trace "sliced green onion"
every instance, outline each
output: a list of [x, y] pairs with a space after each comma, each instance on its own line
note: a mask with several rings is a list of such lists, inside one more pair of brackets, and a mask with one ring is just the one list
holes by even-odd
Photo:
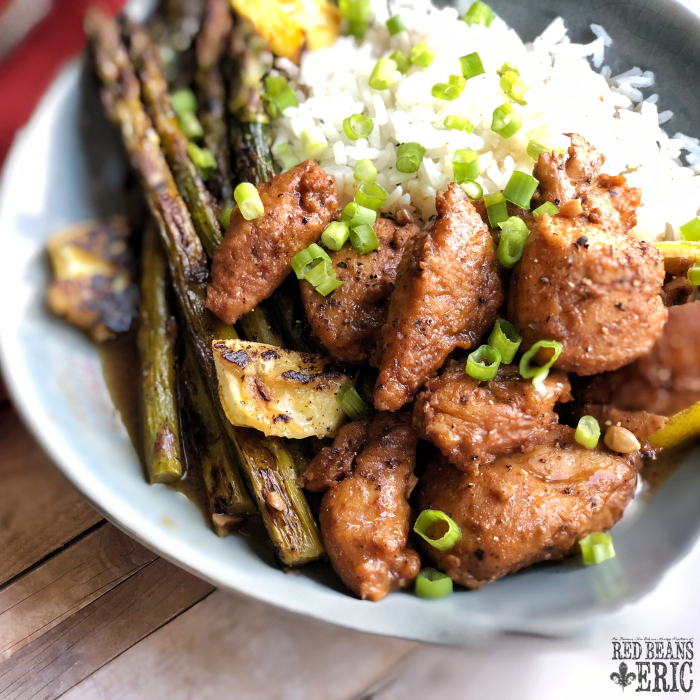
[[500, 224], [508, 220], [507, 206], [504, 198], [501, 192], [484, 195], [484, 202], [487, 208], [487, 213], [490, 225], [493, 229]]
[[498, 75], [502, 77], [505, 73], [510, 72], [520, 75], [519, 70], [514, 66], [508, 62], [504, 62], [501, 67], [497, 72]]
[[426, 599], [441, 599], [453, 593], [453, 582], [451, 578], [445, 574], [431, 567], [426, 567], [420, 571], [415, 581], [415, 594], [419, 597]]
[[[441, 511], [437, 510], [424, 510], [417, 518], [413, 528], [413, 531], [420, 536], [433, 547], [441, 551], [445, 551], [453, 547], [461, 538], [461, 531], [459, 527], [448, 515]], [[433, 527], [439, 523], [443, 526], [440, 528]], [[431, 535], [440, 535], [436, 537], [431, 537]]]
[[455, 151], [452, 161], [454, 175], [454, 181], [459, 184], [468, 181], [473, 181], [480, 175], [479, 157], [477, 152], [469, 149], [459, 149]]
[[355, 197], [355, 202], [361, 206], [379, 212], [387, 199], [387, 193], [382, 187], [375, 183], [365, 183], [361, 185]]
[[502, 194], [506, 200], [526, 210], [530, 209], [532, 196], [539, 184], [535, 178], [525, 173], [518, 171], [514, 171], [511, 176]]
[[495, 18], [495, 15], [491, 8], [485, 3], [478, 0], [470, 6], [470, 7], [463, 19], [469, 25], [481, 24], [489, 28]]
[[510, 138], [519, 131], [522, 125], [522, 115], [509, 104], [504, 104], [494, 109], [491, 130], [505, 139]]
[[269, 76], [265, 78], [265, 90], [268, 95], [272, 97], [279, 95], [288, 87], [288, 80], [283, 76]]
[[463, 75], [466, 80], [468, 80], [472, 78], [485, 73], [482, 61], [478, 53], [476, 52], [460, 57], [460, 61]]
[[195, 113], [184, 113], [178, 117], [178, 122], [183, 133], [188, 140], [192, 141], [199, 140], [204, 134], [204, 130]]
[[546, 213], [552, 216], [556, 216], [559, 212], [558, 208], [550, 202], [546, 202], [533, 210], [533, 214], [536, 216]]
[[354, 179], [357, 181], [371, 183], [376, 182], [377, 170], [371, 160], [367, 159], [362, 159], [355, 164], [354, 171]]
[[397, 153], [396, 166], [397, 171], [404, 173], [414, 173], [419, 169], [426, 151], [420, 144], [413, 142], [398, 145]]
[[593, 449], [597, 446], [601, 433], [600, 425], [596, 419], [589, 415], [585, 415], [579, 421], [575, 433], [575, 441], [588, 449]]
[[212, 171], [219, 167], [213, 154], [207, 148], [202, 148], [191, 142], [187, 144], [187, 152], [190, 158], [195, 165], [200, 176], [203, 181], [207, 181]]
[[519, 74], [512, 71], [507, 71], [500, 79], [500, 87], [512, 100], [521, 105], [526, 105], [527, 103], [524, 99], [524, 95], [530, 90], [529, 86], [520, 78]]
[[350, 231], [349, 226], [344, 222], [333, 221], [327, 226], [322, 235], [321, 239], [324, 246], [333, 251], [337, 251], [341, 249], [349, 237]]
[[403, 74], [407, 72], [410, 69], [411, 65], [409, 58], [400, 50], [396, 50], [388, 57], [396, 63], [397, 69]]
[[292, 169], [301, 163], [300, 159], [288, 143], [281, 143], [274, 147], [273, 149], [284, 170]]
[[473, 378], [482, 381], [488, 381], [493, 379], [496, 375], [502, 358], [499, 351], [495, 348], [489, 345], [483, 345], [468, 355], [466, 366], [466, 373]]
[[466, 85], [466, 79], [461, 76], [451, 75], [448, 80], [448, 83], [438, 83], [433, 86], [431, 90], [431, 94], [433, 97], [447, 101], [452, 101], [460, 96], [463, 92]]
[[290, 263], [298, 279], [305, 279], [306, 274], [311, 268], [314, 262], [318, 260], [324, 260], [331, 262], [330, 258], [325, 250], [319, 245], [315, 243], [309, 246], [292, 257]]
[[340, 16], [350, 21], [369, 23], [371, 16], [371, 4], [370, 0], [339, 0], [338, 6]]
[[[519, 366], [519, 372], [523, 378], [534, 378], [544, 370], [548, 371], [561, 354], [563, 348], [562, 344], [556, 341], [551, 341], [543, 340], [536, 343], [522, 356]], [[549, 360], [542, 366], [531, 365], [530, 363], [541, 349], [545, 349], [553, 351]]]
[[391, 36], [395, 36], [406, 29], [405, 28], [400, 13], [391, 17], [386, 23], [388, 29]]
[[360, 21], [352, 20], [348, 20], [348, 34], [354, 37], [359, 40], [362, 40], [369, 26], [369, 22]]
[[424, 40], [412, 48], [409, 55], [409, 60], [411, 64], [423, 67], [429, 67], [432, 63], [437, 52], [435, 48], [429, 45], [427, 41]]
[[314, 286], [315, 290], [322, 295], [326, 296], [344, 283], [337, 279], [331, 262], [327, 260], [320, 260], [313, 264], [305, 273], [305, 279]]
[[221, 212], [219, 220], [222, 227], [224, 231], [227, 229], [230, 222], [230, 218], [234, 207], [228, 207]]
[[298, 100], [292, 88], [288, 87], [279, 94], [271, 97], [267, 94], [262, 95], [266, 110], [271, 119], [279, 119], [288, 107], [294, 107], [298, 106]]
[[521, 337], [517, 332], [514, 326], [505, 319], [498, 319], [488, 339], [488, 345], [499, 351], [502, 364], [511, 364], [522, 341]]
[[311, 126], [303, 130], [301, 134], [301, 143], [308, 158], [317, 159], [321, 157], [326, 152], [328, 145], [326, 137], [320, 127], [316, 126]]
[[373, 120], [369, 117], [359, 114], [354, 114], [343, 121], [343, 131], [347, 138], [353, 141], [367, 137], [372, 133], [374, 126]]
[[504, 222], [499, 223], [502, 229], [497, 252], [498, 258], [502, 265], [507, 268], [512, 268], [522, 257], [526, 241], [529, 234], [527, 227], [521, 219], [517, 217], [510, 217]]
[[579, 541], [584, 564], [598, 564], [608, 559], [615, 557], [615, 551], [613, 545], [612, 537], [606, 533], [599, 532], [597, 533], [592, 533]]
[[444, 126], [448, 129], [464, 131], [470, 135], [474, 130], [474, 126], [468, 118], [460, 113], [456, 115], [448, 115], [444, 121]]
[[171, 104], [177, 116], [181, 116], [185, 114], [196, 113], [197, 109], [197, 99], [193, 92], [189, 89], [183, 88], [175, 91], [170, 94], [170, 98]]
[[498, 225], [502, 230], [502, 235], [520, 235], [526, 238], [529, 236], [529, 230], [523, 220], [516, 216], [509, 217], [505, 222], [498, 223]]
[[472, 180], [468, 180], [460, 183], [463, 190], [470, 200], [473, 201], [483, 198], [483, 187], [477, 182]]
[[539, 142], [534, 140], [529, 140], [527, 147], [527, 153], [529, 157], [536, 161], [537, 161], [542, 153], [546, 153], [551, 151], [551, 149], [545, 145]]
[[352, 384], [348, 382], [342, 386], [336, 395], [336, 399], [340, 407], [350, 420], [356, 420], [367, 414], [369, 409]]
[[350, 229], [350, 241], [357, 251], [362, 255], [378, 249], [379, 245], [378, 239], [373, 229], [370, 225], [363, 224]]
[[255, 186], [249, 183], [241, 183], [234, 189], [234, 197], [239, 206], [242, 216], [249, 221], [258, 218], [264, 214], [264, 207], [259, 194]]
[[690, 268], [687, 273], [687, 278], [691, 285], [696, 286], [700, 286], [700, 265], [696, 264]]
[[386, 58], [381, 58], [374, 67], [369, 80], [369, 86], [373, 89], [381, 91], [389, 88], [394, 82], [394, 77], [397, 70], [397, 65], [392, 59]]
[[696, 217], [696, 218], [679, 227], [679, 231], [682, 239], [688, 241], [700, 241], [700, 217]]
[[373, 226], [377, 217], [377, 212], [371, 209], [362, 206], [355, 202], [351, 202], [342, 210], [341, 221], [348, 224], [349, 228], [353, 228], [357, 226], [365, 225]]

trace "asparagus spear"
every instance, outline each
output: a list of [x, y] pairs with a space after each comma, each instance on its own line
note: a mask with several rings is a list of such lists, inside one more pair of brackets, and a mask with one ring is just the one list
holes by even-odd
[[179, 190], [188, 207], [196, 230], [208, 254], [212, 255], [222, 239], [217, 206], [204, 184], [195, 165], [188, 154], [188, 141], [183, 132], [170, 102], [167, 82], [155, 46], [144, 28], [126, 20], [124, 23], [129, 42], [130, 55], [139, 76], [144, 100], [147, 106]]
[[177, 408], [175, 377], [175, 328], [167, 300], [167, 265], [153, 226], [148, 226], [144, 237], [142, 255], [141, 299], [138, 338], [138, 344], [141, 372], [141, 397], [143, 448], [150, 483], [166, 483], [180, 480], [183, 471], [180, 453], [179, 437], [180, 433]]
[[[139, 86], [115, 23], [100, 11], [92, 10], [87, 18], [86, 29], [92, 43], [98, 73], [105, 86], [105, 103], [121, 131], [128, 152], [143, 182], [153, 214], [160, 225], [161, 234], [164, 239], [175, 293], [195, 355], [201, 367], [209, 397], [221, 417], [223, 412], [218, 396], [218, 385], [211, 347], [213, 340], [235, 337], [235, 330], [219, 322], [204, 308], [206, 271], [203, 252], [183, 201], [178, 195], [172, 175], [154, 138], [152, 126], [139, 100]], [[224, 417], [222, 423], [233, 445], [280, 560], [287, 566], [298, 565], [323, 556], [323, 551], [319, 531], [303, 496], [296, 485], [292, 459], [281, 440], [273, 438], [264, 439], [254, 431], [233, 427]]]
[[204, 131], [203, 143], [215, 157], [218, 167], [210, 176], [207, 185], [223, 210], [234, 206], [233, 191], [233, 179], [226, 121], [226, 91], [220, 66], [232, 29], [232, 15], [228, 0], [207, 0], [202, 28], [196, 40], [196, 55], [197, 63], [196, 86], [199, 105], [199, 119]]

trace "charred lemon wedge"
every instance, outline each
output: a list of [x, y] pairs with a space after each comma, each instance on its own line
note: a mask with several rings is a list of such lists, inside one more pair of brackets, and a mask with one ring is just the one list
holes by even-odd
[[649, 438], [649, 442], [655, 447], [660, 447], [668, 449], [679, 445], [694, 437], [700, 436], [700, 401], [691, 406], [673, 415], [665, 426]]

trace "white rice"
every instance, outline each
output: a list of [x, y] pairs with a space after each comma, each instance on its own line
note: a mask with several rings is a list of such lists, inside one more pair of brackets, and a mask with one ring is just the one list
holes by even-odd
[[[643, 189], [635, 235], [647, 241], [678, 237], [678, 227], [696, 216], [700, 207], [700, 141], [678, 133], [672, 139], [659, 127], [673, 117], [672, 112], [657, 110], [658, 94], [645, 99], [642, 90], [654, 86], [654, 74], [636, 67], [612, 78], [610, 68], [603, 65], [605, 50], [613, 41], [601, 25], [590, 25], [596, 39], [588, 44], [571, 44], [563, 18], [556, 18], [532, 44], [524, 44], [515, 32], [498, 18], [488, 27], [463, 23], [453, 8], [437, 10], [426, 0], [398, 0], [392, 10], [400, 13], [407, 30], [392, 38], [384, 24], [388, 16], [385, 2], [373, 2], [374, 22], [359, 46], [353, 38], [343, 36], [330, 48], [304, 54], [299, 68], [284, 59], [277, 62], [276, 69], [287, 76], [299, 99], [299, 107], [289, 108], [275, 124], [275, 144], [288, 142], [300, 157], [306, 157], [299, 137], [306, 127], [320, 127], [329, 144], [319, 163], [337, 179], [341, 206], [353, 199], [358, 186], [353, 177], [353, 166], [364, 157], [373, 161], [379, 173], [377, 181], [388, 193], [385, 210], [392, 212], [402, 204], [412, 204], [423, 221], [435, 213], [435, 192], [446, 188], [453, 179], [452, 158], [456, 149], [470, 148], [480, 153], [481, 183], [485, 193], [502, 190], [514, 170], [532, 173], [534, 162], [525, 151], [531, 138], [553, 147], [566, 148], [570, 144], [564, 133], [578, 132], [606, 155], [605, 173], [624, 173], [632, 185]], [[507, 141], [490, 130], [494, 108], [510, 101], [500, 87], [497, 71], [505, 61], [515, 65], [529, 88], [526, 107], [517, 107], [523, 116], [522, 129]], [[430, 68], [413, 67], [406, 75], [396, 74], [397, 81], [388, 90], [374, 91], [367, 84], [376, 60], [398, 49], [408, 54], [412, 46], [426, 39], [438, 49]], [[451, 103], [431, 97], [431, 87], [452, 74], [461, 75], [459, 57], [474, 52], [479, 53], [487, 74], [469, 80], [463, 94]], [[409, 175], [395, 170], [397, 145], [415, 140], [427, 150], [419, 171]], [[373, 117], [375, 127], [369, 138], [351, 141], [343, 134], [342, 121], [355, 112]], [[446, 115], [464, 113], [476, 127], [471, 135], [443, 127]], [[687, 166], [681, 162], [681, 149], [688, 151]]]

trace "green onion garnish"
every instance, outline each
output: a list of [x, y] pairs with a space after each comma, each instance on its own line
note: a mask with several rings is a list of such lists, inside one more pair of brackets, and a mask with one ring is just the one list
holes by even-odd
[[399, 145], [397, 151], [396, 167], [397, 171], [404, 173], [414, 173], [419, 169], [426, 151], [420, 144], [413, 142]]
[[508, 62], [504, 62], [501, 67], [497, 72], [498, 75], [502, 77], [505, 73], [510, 72], [520, 75], [519, 70], [514, 66]]
[[477, 152], [469, 149], [459, 149], [455, 151], [452, 161], [454, 175], [454, 181], [459, 184], [468, 181], [474, 181], [480, 174], [479, 157]]
[[353, 421], [367, 414], [369, 409], [352, 384], [348, 382], [342, 386], [336, 395], [337, 402], [345, 414]]
[[524, 209], [529, 210], [531, 205], [531, 199], [539, 183], [534, 177], [525, 173], [518, 171], [514, 171], [511, 176], [502, 194], [506, 200]]
[[594, 417], [586, 415], [579, 420], [575, 433], [575, 441], [588, 449], [593, 449], [597, 446], [601, 433], [600, 425]]
[[437, 50], [429, 45], [427, 41], [422, 41], [411, 49], [409, 56], [410, 63], [421, 67], [429, 67], [432, 63], [435, 57]]
[[326, 152], [328, 145], [326, 137], [320, 127], [316, 126], [311, 126], [303, 130], [301, 134], [301, 143], [308, 158], [318, 159]]
[[[519, 371], [522, 377], [526, 379], [531, 378], [534, 384], [538, 389], [547, 377], [550, 369], [561, 353], [563, 348], [562, 344], [556, 341], [551, 341], [543, 340], [536, 343], [522, 356], [519, 366]], [[551, 358], [544, 365], [540, 366], [531, 365], [530, 363], [541, 349], [552, 350]]]
[[195, 113], [197, 110], [197, 99], [193, 92], [189, 89], [183, 88], [175, 91], [170, 94], [170, 98], [171, 104], [177, 116], [181, 116], [185, 114]]
[[463, 75], [466, 80], [468, 80], [472, 78], [485, 73], [482, 61], [478, 53], [476, 52], [460, 57], [460, 61]]
[[343, 121], [343, 131], [347, 138], [353, 141], [367, 137], [372, 133], [374, 126], [373, 120], [369, 117], [358, 114], [354, 114]]
[[374, 67], [369, 80], [369, 86], [373, 89], [381, 91], [389, 88], [394, 82], [394, 77], [397, 70], [397, 65], [392, 59], [386, 58], [381, 58]]
[[405, 28], [400, 13], [391, 17], [386, 23], [388, 29], [391, 36], [395, 36], [406, 29]]
[[527, 103], [524, 99], [524, 94], [530, 90], [529, 86], [520, 78], [519, 74], [512, 71], [508, 71], [500, 78], [500, 87], [512, 100], [521, 105], [526, 105]]
[[355, 202], [352, 202], [345, 206], [342, 212], [341, 220], [351, 228], [362, 225], [366, 225], [373, 226], [377, 217], [377, 211], [362, 206]]
[[700, 286], [700, 264], [697, 263], [689, 269], [687, 273], [687, 278], [691, 285], [696, 286]]
[[488, 339], [488, 345], [499, 351], [502, 364], [511, 364], [522, 341], [521, 337], [517, 332], [514, 326], [506, 320], [502, 319], [498, 319]]
[[338, 6], [339, 8], [339, 13], [341, 17], [350, 21], [369, 23], [371, 16], [371, 4], [370, 0], [339, 0]]
[[305, 279], [306, 274], [310, 269], [313, 263], [318, 260], [324, 260], [331, 263], [330, 258], [325, 250], [315, 242], [292, 257], [290, 263], [298, 279]]
[[274, 147], [273, 151], [282, 165], [284, 170], [292, 169], [301, 163], [300, 159], [288, 143], [281, 143]]
[[400, 50], [396, 50], [388, 57], [396, 63], [397, 70], [403, 74], [407, 72], [410, 69], [411, 65], [409, 58]]
[[469, 354], [466, 365], [466, 373], [473, 378], [482, 381], [488, 381], [493, 379], [496, 375], [502, 358], [499, 351], [495, 348], [489, 345], [481, 345], [478, 349]]
[[478, 0], [470, 6], [470, 7], [463, 19], [468, 25], [481, 24], [489, 28], [495, 18], [495, 15], [491, 8], [485, 3]]
[[686, 241], [700, 241], [700, 217], [696, 217], [696, 218], [679, 227], [679, 231], [682, 239]]
[[355, 201], [360, 206], [379, 212], [387, 199], [387, 193], [382, 187], [375, 183], [363, 183], [356, 194]]
[[354, 20], [348, 20], [348, 34], [354, 37], [359, 40], [362, 40], [369, 26], [369, 22], [358, 21]]
[[357, 251], [362, 255], [378, 249], [379, 245], [378, 239], [372, 227], [366, 224], [350, 228], [350, 241]]
[[298, 106], [298, 102], [295, 94], [289, 86], [286, 78], [282, 76], [268, 76], [265, 80], [266, 91], [261, 95], [267, 111], [271, 119], [276, 119], [280, 117], [286, 108], [291, 107]]
[[367, 159], [362, 159], [355, 164], [354, 171], [354, 178], [356, 181], [372, 183], [376, 181], [377, 174], [377, 170], [371, 160]]
[[463, 190], [470, 200], [473, 201], [483, 198], [483, 187], [477, 182], [472, 180], [468, 180], [460, 183]]
[[448, 129], [464, 131], [470, 135], [474, 130], [474, 126], [468, 118], [460, 113], [456, 115], [448, 115], [444, 121], [444, 126]]
[[224, 231], [227, 229], [230, 222], [230, 218], [234, 207], [229, 207], [221, 211], [219, 220], [222, 228]]
[[315, 290], [322, 295], [326, 296], [344, 283], [337, 279], [331, 262], [327, 260], [320, 260], [313, 264], [305, 273], [305, 279], [314, 286]]
[[[459, 527], [448, 515], [441, 511], [437, 510], [424, 510], [418, 517], [414, 525], [413, 531], [420, 536], [433, 547], [441, 551], [445, 551], [453, 547], [461, 539], [461, 531]], [[433, 527], [439, 523], [440, 527]]]
[[486, 206], [490, 225], [493, 228], [508, 220], [507, 206], [504, 198], [501, 192], [484, 195], [484, 202]]
[[426, 567], [420, 571], [415, 581], [415, 594], [419, 597], [426, 599], [440, 599], [450, 595], [453, 591], [453, 582], [451, 578], [445, 574], [431, 567]]
[[503, 104], [494, 110], [493, 115], [491, 129], [503, 138], [506, 139], [511, 137], [519, 131], [522, 125], [522, 115], [509, 104]]
[[539, 159], [539, 155], [546, 153], [551, 151], [551, 149], [545, 145], [539, 142], [534, 140], [529, 140], [527, 148], [527, 153], [529, 157], [536, 161]]
[[463, 76], [451, 75], [448, 79], [449, 83], [438, 83], [433, 86], [431, 90], [431, 94], [433, 97], [447, 101], [452, 101], [460, 96], [463, 92], [466, 85], [466, 80]]
[[234, 197], [239, 206], [242, 216], [249, 221], [258, 218], [264, 214], [264, 207], [259, 194], [255, 186], [249, 183], [241, 183], [234, 189]]
[[598, 564], [615, 556], [615, 551], [613, 545], [612, 537], [606, 533], [599, 532], [597, 533], [592, 533], [579, 541], [581, 549], [584, 564]]
[[350, 231], [349, 226], [344, 222], [333, 221], [327, 226], [322, 235], [321, 239], [324, 246], [333, 251], [337, 251], [341, 249], [349, 237]]
[[[212, 171], [218, 167], [217, 161], [211, 151], [206, 148], [202, 148], [191, 142], [187, 144], [187, 152], [190, 158], [195, 165], [200, 176], [203, 181], [207, 181]], [[262, 202], [259, 206], [262, 207]]]
[[502, 229], [497, 252], [498, 258], [502, 265], [507, 268], [511, 268], [521, 259], [529, 232], [524, 222], [519, 217], [510, 217], [507, 221], [499, 223]]
[[533, 210], [533, 214], [536, 216], [546, 213], [552, 216], [556, 216], [559, 212], [558, 208], [550, 202], [546, 202]]
[[189, 112], [181, 115], [177, 118], [181, 129], [186, 138], [191, 141], [199, 140], [204, 134], [204, 130], [195, 113]]

